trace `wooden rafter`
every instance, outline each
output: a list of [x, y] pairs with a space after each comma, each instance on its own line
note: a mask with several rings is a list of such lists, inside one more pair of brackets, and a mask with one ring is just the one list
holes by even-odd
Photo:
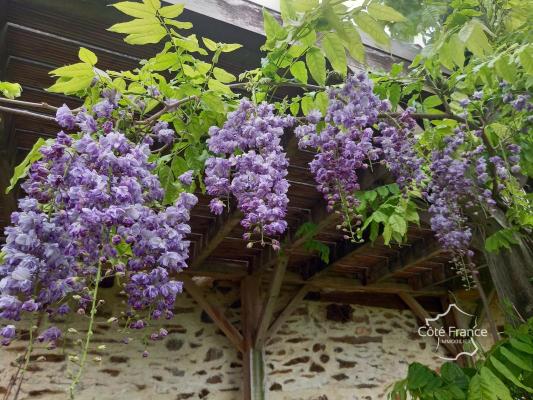
[[[361, 244], [355, 244], [348, 242], [344, 242], [341, 247], [336, 249], [328, 265], [308, 278], [303, 285], [278, 315], [269, 329], [269, 336], [275, 333], [297, 307], [299, 303], [303, 300], [307, 293], [314, 289], [326, 287], [327, 280], [319, 278], [323, 277], [337, 266], [346, 263], [356, 254], [371, 248], [373, 244], [368, 242]], [[404, 254], [394, 261], [395, 268], [394, 271], [401, 269], [405, 269], [412, 265], [425, 259], [425, 254], [421, 256], [418, 250], [415, 252], [412, 248], [408, 248], [409, 252], [403, 250]], [[396, 285], [390, 287], [377, 284], [375, 285], [365, 286], [354, 280], [350, 280], [346, 279], [346, 285], [343, 289], [347, 287], [353, 291], [363, 291], [369, 288], [368, 292], [372, 292], [373, 288], [383, 293], [389, 291], [392, 293], [398, 293], [402, 290]], [[406, 260], [406, 265], [402, 264], [400, 268], [395, 266], [398, 261]], [[382, 282], [387, 278], [376, 280]], [[387, 274], [391, 270], [387, 267]]]
[[287, 304], [272, 323], [269, 328], [268, 332], [267, 337], [272, 337], [278, 330], [283, 324], [292, 314], [300, 304], [307, 294], [313, 287], [309, 285], [303, 285], [296, 293]]
[[243, 337], [237, 328], [229, 321], [221, 310], [209, 302], [196, 283], [189, 276], [183, 275], [179, 278], [183, 281], [185, 289], [190, 296], [196, 301], [209, 316], [235, 347], [239, 351], [243, 352]]
[[188, 270], [194, 270], [201, 266], [204, 262], [212, 253], [230, 232], [235, 228], [242, 218], [242, 214], [238, 211], [234, 211], [227, 216], [220, 216], [205, 236], [203, 244], [194, 258]]
[[[282, 241], [283, 250], [285, 254], [289, 255], [294, 251], [299, 248], [307, 241], [311, 238], [312, 234], [318, 234], [338, 222], [340, 218], [338, 214], [327, 211], [326, 202], [322, 199], [314, 205], [310, 213], [309, 218], [306, 222], [310, 222], [314, 224], [315, 228], [312, 233], [307, 234], [297, 237], [288, 233]], [[372, 172], [366, 170], [361, 173], [360, 182], [361, 190], [366, 190], [372, 187], [376, 182], [384, 177], [386, 173], [386, 169], [381, 165], [377, 165]], [[276, 264], [279, 254], [269, 249], [259, 267], [254, 270], [254, 274], [259, 274]], [[288, 145], [289, 147], [293, 146], [294, 140], [291, 140]]]
[[424, 239], [418, 241], [412, 245], [402, 248], [394, 259], [388, 261], [372, 267], [371, 273], [369, 275], [368, 283], [371, 284], [385, 281], [393, 277], [396, 273], [407, 270], [409, 268], [415, 265], [429, 260], [443, 253], [444, 251], [436, 239], [432, 238]]

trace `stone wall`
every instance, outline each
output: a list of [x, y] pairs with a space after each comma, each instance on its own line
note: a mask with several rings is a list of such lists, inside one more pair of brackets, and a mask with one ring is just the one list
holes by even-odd
[[[347, 307], [346, 323], [327, 320], [328, 304], [308, 301], [304, 301], [294, 314], [266, 344], [266, 386], [269, 400], [314, 400], [381, 399], [386, 397], [387, 387], [390, 383], [405, 376], [407, 364], [415, 360], [437, 367], [441, 362], [432, 351], [434, 344], [429, 340], [423, 340], [416, 335], [416, 318], [408, 311], [404, 311], [357, 306]], [[179, 298], [175, 319], [161, 323], [170, 333], [164, 341], [148, 343], [148, 358], [141, 356], [145, 347], [138, 333], [117, 333], [116, 328], [106, 322], [112, 311], [106, 309], [98, 320], [89, 361], [76, 398], [82, 400], [135, 400], [148, 399], [177, 400], [190, 399], [225, 400], [240, 399], [242, 364], [241, 356], [204, 313], [186, 294]], [[66, 360], [63, 349], [48, 350], [39, 345], [33, 352], [32, 360], [19, 399], [66, 399], [67, 374], [74, 366]], [[15, 341], [11, 346], [0, 349], [0, 397], [5, 391], [10, 378], [16, 370], [16, 358], [25, 352], [24, 341]], [[239, 321], [239, 302], [236, 288], [227, 287], [210, 290], [211, 300], [224, 305], [229, 319], [235, 323]], [[70, 334], [64, 345], [67, 350], [72, 351], [76, 334]], [[83, 332], [82, 326], [79, 321], [68, 324]], [[127, 345], [121, 341], [125, 336], [131, 339]], [[105, 350], [97, 349], [101, 345], [107, 345]], [[98, 356], [102, 361], [93, 361]]]

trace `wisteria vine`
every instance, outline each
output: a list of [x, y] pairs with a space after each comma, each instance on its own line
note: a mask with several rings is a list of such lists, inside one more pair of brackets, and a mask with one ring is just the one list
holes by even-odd
[[[80, 133], [73, 136], [60, 131], [53, 143], [40, 149], [43, 158], [31, 166], [28, 178], [22, 187], [28, 195], [19, 202], [20, 211], [12, 214], [12, 226], [6, 228], [6, 243], [3, 248], [4, 260], [0, 267], [0, 318], [19, 321], [23, 312], [42, 312], [52, 316], [75, 312], [89, 317], [88, 333], [79, 362], [79, 369], [71, 387], [71, 394], [79, 380], [87, 354], [97, 305], [98, 286], [103, 277], [118, 275], [124, 278], [124, 290], [128, 299], [129, 328], [140, 329], [148, 325], [140, 317], [144, 314], [150, 319], [171, 318], [176, 295], [182, 291], [181, 283], [171, 276], [187, 267], [189, 242], [185, 237], [190, 233], [189, 212], [198, 200], [193, 194], [182, 192], [174, 205], [165, 208], [159, 204], [164, 194], [157, 176], [152, 173], [154, 165], [148, 161], [150, 150], [147, 143], [133, 144], [123, 133], [109, 128], [109, 119], [115, 106], [106, 98], [92, 109], [95, 115], [80, 111], [75, 117], [65, 105], [57, 111], [57, 122], [66, 129], [73, 129], [78, 126]], [[53, 347], [63, 332], [53, 325], [38, 336], [38, 340], [50, 342]], [[16, 335], [15, 327], [11, 324], [2, 329], [2, 344], [7, 345]], [[158, 331], [150, 336], [154, 339], [165, 333]]]
[[[271, 243], [274, 248], [279, 249], [279, 242], [272, 237], [284, 233], [288, 226], [285, 218], [288, 202], [287, 192], [290, 184], [286, 180], [288, 161], [281, 145], [281, 138], [285, 129], [294, 125], [295, 119], [289, 116], [279, 116], [274, 113], [274, 106], [266, 103], [255, 105], [248, 100], [242, 99], [237, 110], [229, 114], [227, 120], [222, 128], [212, 127], [209, 132], [208, 147], [216, 156], [206, 160], [205, 177], [207, 193], [214, 196], [210, 204], [211, 212], [220, 215], [229, 202], [230, 193], [236, 198], [238, 207], [244, 214], [241, 224], [246, 230], [244, 238], [252, 243], [256, 240], [262, 244]], [[258, 238], [253, 237], [254, 233]]]

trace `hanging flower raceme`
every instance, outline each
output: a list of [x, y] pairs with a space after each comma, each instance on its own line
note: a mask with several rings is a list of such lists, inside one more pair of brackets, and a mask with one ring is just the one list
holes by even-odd
[[[236, 198], [238, 208], [245, 214], [241, 224], [246, 230], [245, 239], [250, 240], [253, 233], [259, 234], [261, 243], [266, 243], [266, 238], [283, 233], [287, 227], [285, 219], [288, 201], [287, 192], [289, 185], [286, 179], [288, 165], [288, 161], [281, 145], [281, 139], [284, 129], [294, 124], [294, 117], [274, 115], [274, 106], [264, 103], [257, 106], [244, 98], [239, 105], [238, 109], [228, 115], [228, 119], [222, 128], [214, 127], [210, 129], [208, 143], [209, 149], [217, 155], [206, 160], [205, 181], [208, 194], [215, 196], [210, 205], [212, 213], [221, 214], [230, 195]], [[273, 240], [272, 244], [277, 247], [277, 241]]]
[[[0, 266], [0, 318], [19, 320], [23, 311], [30, 312], [42, 311], [63, 314], [70, 310], [65, 303], [74, 297], [78, 303], [75, 308], [79, 311], [85, 310], [92, 301], [92, 292], [88, 289], [96, 284], [97, 277], [116, 273], [125, 274], [128, 303], [133, 310], [151, 310], [151, 317], [170, 316], [176, 295], [181, 291], [181, 283], [173, 280], [169, 274], [185, 269], [188, 256], [189, 212], [198, 199], [192, 194], [182, 193], [174, 206], [162, 208], [159, 203], [164, 194], [158, 179], [152, 172], [154, 165], [148, 162], [150, 150], [146, 144], [133, 144], [121, 132], [111, 131], [106, 135], [102, 127], [113, 106], [112, 101], [104, 100], [105, 104], [96, 107], [97, 119], [83, 111], [75, 116], [64, 106], [58, 112], [58, 123], [69, 128], [76, 122], [84, 133], [76, 140], [61, 131], [52, 145], [41, 148], [42, 158], [31, 166], [28, 179], [22, 186], [28, 196], [19, 201], [20, 211], [12, 214], [12, 226], [7, 228], [4, 260]], [[2, 329], [4, 343], [12, 339], [12, 330]], [[42, 334], [43, 340], [57, 340], [60, 334], [55, 331], [53, 335]]]
[[310, 148], [318, 151], [310, 165], [310, 169], [316, 180], [318, 189], [325, 197], [329, 211], [338, 210], [343, 216], [343, 229], [353, 238], [355, 233], [352, 225], [352, 221], [358, 202], [354, 195], [356, 191], [360, 189], [357, 172], [368, 168], [370, 163], [378, 159], [380, 154], [380, 149], [374, 146], [373, 139], [374, 133], [371, 127], [377, 123], [379, 113], [388, 109], [388, 103], [381, 101], [373, 92], [373, 86], [364, 73], [357, 76], [349, 76], [342, 87], [329, 90], [329, 105], [325, 117], [325, 128], [318, 132], [318, 124], [322, 115], [317, 111], [312, 112], [307, 117], [309, 124], [300, 126], [295, 129], [295, 133], [299, 139], [299, 148], [304, 149]]
[[379, 135], [375, 136], [374, 141], [380, 145], [383, 162], [391, 172], [400, 189], [406, 189], [421, 185], [426, 176], [422, 168], [424, 160], [417, 152], [416, 148], [417, 144], [417, 139], [414, 134], [416, 122], [412, 117], [414, 109], [408, 108], [396, 120], [391, 117], [387, 117], [378, 124]]

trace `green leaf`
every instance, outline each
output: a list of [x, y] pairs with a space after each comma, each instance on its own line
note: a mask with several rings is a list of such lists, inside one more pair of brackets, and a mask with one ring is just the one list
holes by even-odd
[[232, 74], [219, 67], [214, 67], [213, 72], [214, 77], [221, 82], [226, 83], [234, 82], [237, 78]]
[[217, 43], [212, 40], [208, 38], [202, 37], [202, 40], [207, 49], [208, 49], [211, 51], [216, 51], [218, 47]]
[[283, 35], [284, 31], [274, 16], [268, 12], [264, 7], [263, 10], [263, 16], [265, 33], [268, 41], [275, 40], [279, 38]]
[[321, 92], [317, 93], [314, 100], [315, 108], [319, 110], [322, 114], [322, 115], [326, 115], [327, 109], [329, 102], [328, 95], [324, 92]]
[[486, 29], [482, 23], [476, 19], [473, 19], [466, 24], [465, 24], [458, 34], [459, 38], [474, 55], [481, 57], [491, 52], [492, 48], [489, 42], [485, 33], [485, 29]]
[[219, 96], [214, 93], [210, 92], [204, 92], [201, 97], [201, 102], [210, 110], [216, 112], [224, 112], [225, 108], [225, 104], [224, 103], [220, 98]]
[[61, 78], [53, 85], [46, 90], [57, 93], [74, 94], [80, 91], [87, 89], [91, 85], [94, 75], [90, 76], [78, 77], [67, 79]]
[[182, 4], [174, 4], [172, 5], [163, 7], [158, 11], [160, 15], [166, 18], [175, 18], [182, 14], [182, 13], [184, 9], [184, 5]]
[[322, 43], [322, 48], [326, 56], [330, 62], [334, 70], [342, 75], [346, 75], [347, 63], [345, 51], [343, 46], [338, 36], [334, 33], [329, 33], [324, 36]]
[[307, 83], [308, 79], [307, 69], [305, 63], [302, 61], [296, 61], [290, 68], [291, 73], [295, 79], [296, 78], [299, 81], [305, 84]]
[[211, 79], [208, 81], [208, 85], [209, 89], [214, 91], [219, 92], [230, 95], [233, 94], [230, 88], [226, 85], [219, 81], [215, 79]]
[[428, 368], [420, 363], [415, 362], [409, 365], [407, 381], [407, 388], [411, 390], [419, 389], [425, 386], [433, 379], [434, 375], [432, 371]]
[[163, 201], [164, 204], [173, 204], [177, 198], [179, 193], [177, 188], [175, 184], [175, 180], [174, 175], [170, 167], [164, 165], [160, 167], [158, 174], [161, 185], [165, 193]]
[[528, 354], [533, 354], [533, 346], [516, 339], [517, 338], [510, 338], [509, 342], [514, 348], [520, 351], [524, 352]]
[[191, 29], [193, 26], [193, 24], [187, 21], [179, 21], [165, 18], [164, 20], [165, 24], [173, 26], [179, 29]]
[[40, 150], [42, 146], [46, 144], [46, 142], [43, 138], [39, 138], [21, 163], [15, 167], [13, 175], [10, 180], [10, 185], [6, 188], [5, 193], [8, 194], [15, 186], [19, 180], [27, 176], [30, 168], [33, 163], [41, 158], [42, 154]]
[[467, 390], [469, 384], [469, 380], [462, 369], [456, 364], [451, 362], [447, 362], [443, 364], [440, 371], [442, 379], [449, 383], [455, 384], [460, 388], [465, 391]]
[[533, 360], [530, 358], [526, 359], [522, 358], [522, 355], [517, 354], [518, 352], [511, 351], [504, 346], [499, 346], [499, 350], [504, 357], [511, 362], [523, 370], [528, 371], [533, 371]]
[[320, 5], [318, 0], [290, 0], [290, 2], [294, 11], [299, 12], [304, 12], [312, 10]]
[[399, 233], [403, 237], [407, 231], [407, 223], [405, 219], [401, 216], [397, 214], [392, 214], [388, 222], [391, 227], [392, 230]]
[[80, 47], [78, 55], [79, 59], [85, 63], [89, 64], [93, 67], [97, 62], [97, 56], [91, 51], [83, 47]]
[[299, 112], [300, 107], [300, 103], [298, 102], [292, 102], [290, 106], [290, 111], [293, 116], [297, 116]]
[[491, 392], [496, 395], [498, 399], [503, 400], [513, 400], [510, 394], [509, 390], [506, 386], [489, 368], [485, 366], [481, 368], [480, 373], [481, 379], [484, 384], [490, 387]]
[[357, 25], [360, 29], [366, 33], [378, 44], [385, 45], [387, 48], [390, 44], [390, 39], [385, 32], [382, 24], [377, 21], [368, 14], [364, 12], [359, 12], [354, 16], [354, 20]]
[[515, 235], [514, 230], [510, 229], [503, 229], [498, 231], [486, 238], [485, 245], [485, 249], [490, 252], [496, 252], [503, 248], [510, 248], [512, 244], [517, 244], [518, 242], [514, 235]]
[[0, 94], [1, 92], [4, 97], [11, 99], [13, 99], [20, 96], [22, 91], [22, 88], [20, 84], [7, 82], [3, 81], [5, 82], [0, 82]]
[[442, 104], [442, 102], [440, 98], [436, 95], [432, 95], [423, 100], [423, 105], [426, 109], [435, 107]]
[[131, 246], [123, 240], [119, 243], [119, 244], [115, 246], [120, 256], [131, 256], [132, 258], [133, 254], [131, 248]]
[[519, 52], [519, 57], [520, 63], [524, 69], [527, 74], [532, 75], [533, 75], [533, 45], [529, 45]]
[[389, 190], [385, 184], [384, 186], [380, 186], [377, 188], [376, 189], [377, 193], [383, 198], [387, 197], [389, 194]]
[[306, 96], [302, 98], [301, 103], [302, 113], [303, 111], [304, 115], [308, 115], [310, 111], [314, 109], [314, 103], [313, 98], [309, 96]]
[[295, 0], [280, 0], [280, 9], [282, 18], [284, 21], [288, 21], [296, 19], [296, 11], [293, 7], [292, 2]]
[[391, 225], [385, 223], [383, 233], [384, 244], [387, 245], [390, 243], [392, 237], [393, 231]]
[[491, 391], [487, 384], [483, 382], [480, 375], [476, 374], [470, 381], [467, 399], [470, 400], [497, 400], [497, 398]]
[[306, 63], [309, 70], [313, 79], [320, 85], [325, 85], [326, 79], [326, 64], [325, 59], [323, 55], [317, 47], [312, 47], [306, 54]]
[[120, 2], [111, 5], [123, 13], [130, 16], [137, 18], [146, 18], [150, 17], [155, 16], [155, 10], [145, 4], [137, 2], [123, 1], [125, 2]]
[[318, 231], [318, 227], [315, 223], [307, 222], [300, 225], [295, 233], [295, 237], [297, 238], [306, 237], [311, 237], [315, 235]]
[[365, 50], [359, 33], [355, 27], [351, 25], [344, 26], [344, 30], [349, 38], [343, 41], [345, 47], [353, 58], [357, 61], [363, 63], [365, 60]]
[[368, 12], [374, 19], [392, 22], [401, 22], [407, 19], [399, 12], [389, 6], [373, 2], [366, 8]]
[[159, 10], [161, 8], [161, 4], [160, 0], [143, 0], [143, 3], [147, 5], [147, 6], [155, 11]]
[[517, 74], [517, 70], [516, 66], [513, 62], [508, 55], [503, 55], [498, 57], [494, 64], [495, 69], [499, 76], [508, 82], [512, 83], [516, 80]]
[[238, 49], [244, 47], [240, 44], [236, 43], [227, 44], [229, 43], [223, 43], [221, 47], [221, 51], [225, 53], [232, 52]]
[[86, 77], [90, 76], [92, 78], [94, 75], [94, 70], [92, 66], [86, 63], [82, 62], [83, 63], [78, 63], [57, 68], [48, 73], [53, 76], [66, 77]]
[[520, 382], [518, 378], [507, 367], [494, 356], [489, 358], [491, 363], [498, 372], [515, 385], [529, 392], [533, 392], [533, 389], [529, 388]]
[[465, 57], [464, 53], [465, 47], [463, 42], [459, 38], [458, 34], [455, 34], [450, 37], [448, 43], [451, 49], [451, 56], [454, 63], [460, 68], [464, 67]]
[[127, 34], [126, 38], [123, 40], [127, 43], [132, 44], [139, 44], [139, 45], [151, 43], [157, 43], [166, 35], [166, 31], [162, 25], [161, 27], [159, 20], [155, 17], [150, 17], [148, 18], [136, 19], [127, 22], [114, 24], [114, 25], [107, 29], [112, 32]]
[[173, 52], [168, 52], [170, 53], [166, 53], [158, 54], [157, 56], [150, 60], [149, 67], [150, 65], [151, 70], [156, 71], [165, 71], [170, 69], [175, 66], [179, 65], [179, 58], [178, 54]]

